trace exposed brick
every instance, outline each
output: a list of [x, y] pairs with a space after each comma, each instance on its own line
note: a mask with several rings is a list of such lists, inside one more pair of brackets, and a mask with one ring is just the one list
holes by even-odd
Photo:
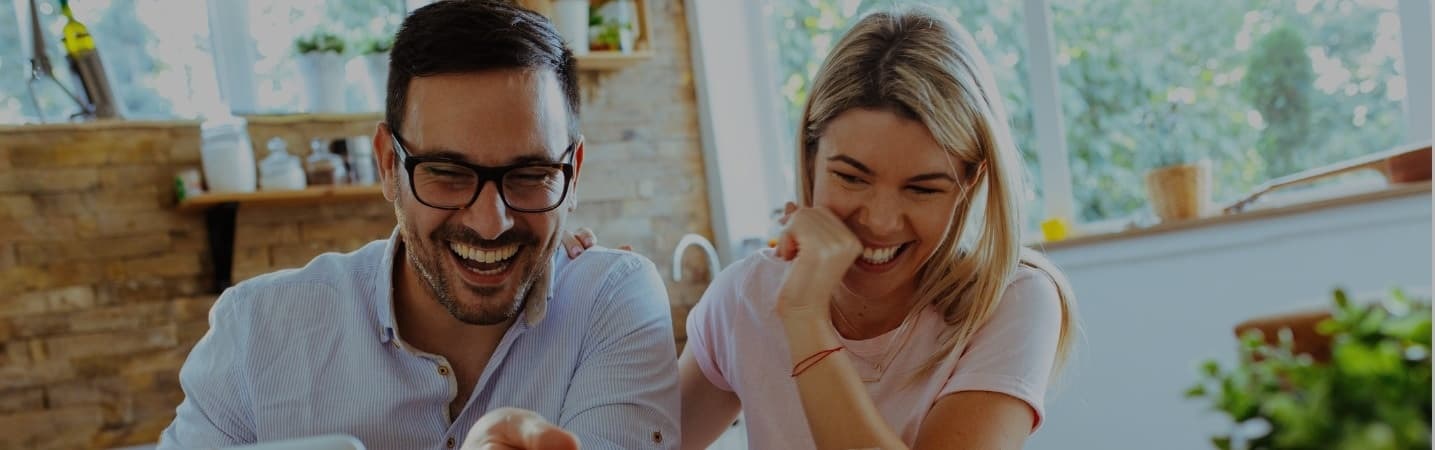
[[4, 415], [28, 411], [40, 410], [45, 408], [44, 388], [25, 388], [4, 391], [0, 391], [0, 415]]
[[99, 185], [99, 170], [94, 168], [33, 169], [23, 168], [6, 171], [6, 176], [0, 178], [0, 193], [29, 192], [33, 193], [46, 192], [59, 192], [82, 191], [95, 188]]
[[306, 242], [333, 240], [340, 237], [361, 237], [369, 240], [378, 239], [388, 236], [393, 230], [394, 224], [389, 221], [366, 219], [346, 219], [318, 222], [307, 222], [300, 225], [300, 239]]
[[246, 247], [235, 249], [232, 274], [237, 278], [246, 279], [256, 275], [265, 273], [272, 270], [269, 254], [269, 248], [265, 247]]
[[169, 250], [171, 243], [170, 234], [150, 232], [146, 234], [113, 238], [40, 242], [23, 242], [16, 245], [19, 263], [30, 265], [40, 265], [63, 261], [86, 260], [94, 261], [118, 258], [129, 258], [162, 254]]
[[155, 211], [153, 212], [101, 212], [93, 216], [95, 220], [94, 230], [88, 233], [81, 233], [82, 237], [104, 237], [119, 236], [151, 232], [160, 232], [175, 229], [204, 229], [203, 215], [189, 215], [171, 211]]
[[102, 153], [107, 156], [106, 162], [112, 164], [148, 164], [163, 163], [168, 161], [170, 152], [168, 145], [170, 138], [166, 132], [127, 136], [120, 139], [122, 145], [116, 145]]
[[57, 314], [43, 314], [19, 316], [10, 320], [11, 333], [17, 338], [39, 338], [59, 335], [70, 331], [71, 321], [66, 312]]
[[[74, 371], [68, 361], [57, 361], [51, 360], [31, 363], [0, 366], [0, 390], [7, 390], [39, 386], [71, 379]], [[0, 429], [8, 429], [1, 426]]]
[[299, 224], [295, 223], [251, 223], [239, 221], [235, 232], [236, 245], [243, 246], [263, 246], [279, 244], [288, 244], [300, 242]]
[[168, 166], [152, 165], [116, 165], [103, 168], [99, 174], [99, 185], [106, 189], [114, 189], [123, 190], [138, 186], [169, 186], [174, 175]]
[[25, 168], [56, 168], [91, 167], [103, 165], [107, 158], [106, 151], [89, 146], [87, 142], [77, 142], [69, 140], [65, 140], [49, 146], [39, 147], [20, 147], [12, 149], [9, 153], [12, 164]]
[[0, 219], [5, 219], [9, 218], [14, 219], [34, 217], [37, 213], [36, 204], [32, 196], [25, 194], [4, 194], [0, 196]]
[[90, 380], [75, 380], [62, 383], [52, 384], [45, 388], [45, 400], [49, 409], [55, 409], [79, 406], [90, 406], [99, 404], [100, 396], [98, 391]]
[[0, 270], [1, 270], [13, 267], [17, 264], [16, 247], [14, 244], [0, 244]]
[[28, 218], [16, 218], [10, 219], [0, 218], [0, 243], [35, 241], [51, 241], [75, 238], [78, 234], [76, 221], [72, 218], [62, 217], [53, 217], [33, 216]]
[[176, 333], [173, 325], [148, 329], [107, 332], [66, 336], [51, 338], [45, 341], [45, 348], [51, 358], [62, 359], [81, 358], [89, 356], [128, 354], [143, 351], [172, 347], [176, 345]]
[[336, 250], [332, 243], [316, 241], [293, 245], [272, 247], [270, 251], [272, 264], [275, 269], [302, 267], [315, 257], [323, 253]]
[[90, 434], [99, 431], [102, 421], [100, 408], [93, 406], [59, 409], [51, 409], [13, 414], [0, 415], [0, 430], [8, 430], [4, 433], [0, 433], [0, 447], [11, 448], [44, 449], [53, 448], [83, 448], [87, 446]]
[[132, 258], [109, 262], [106, 266], [106, 274], [113, 279], [121, 279], [142, 276], [162, 276], [197, 275], [202, 273], [203, 266], [200, 255], [176, 253], [140, 258]]
[[94, 289], [88, 286], [72, 286], [66, 288], [25, 293], [14, 297], [6, 301], [0, 302], [0, 317], [12, 317], [31, 314], [39, 314], [57, 312], [67, 312], [92, 307], [95, 303]]

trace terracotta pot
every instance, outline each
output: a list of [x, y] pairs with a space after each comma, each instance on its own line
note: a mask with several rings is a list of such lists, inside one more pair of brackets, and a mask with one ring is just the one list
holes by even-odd
[[1163, 222], [1185, 220], [1199, 218], [1208, 210], [1211, 187], [1211, 173], [1209, 161], [1202, 161], [1192, 164], [1162, 167], [1149, 171], [1145, 176], [1146, 186], [1151, 207], [1156, 216]]
[[1310, 354], [1315, 361], [1324, 362], [1330, 360], [1331, 344], [1330, 338], [1317, 332], [1317, 325], [1322, 321], [1331, 317], [1331, 311], [1322, 309], [1294, 312], [1253, 318], [1236, 325], [1234, 331], [1238, 338], [1252, 330], [1260, 330], [1265, 342], [1271, 345], [1278, 345], [1279, 330], [1289, 328], [1292, 333], [1294, 354]]
[[1389, 180], [1394, 183], [1406, 183], [1431, 180], [1432, 176], [1432, 154], [1430, 145], [1424, 148], [1394, 156], [1387, 161], [1387, 172]]

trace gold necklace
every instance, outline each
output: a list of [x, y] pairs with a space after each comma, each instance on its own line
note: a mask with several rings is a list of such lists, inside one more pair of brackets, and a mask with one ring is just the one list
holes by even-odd
[[[906, 344], [911, 334], [907, 332], [921, 308], [914, 305], [897, 329], [897, 334], [889, 338], [881, 356], [883, 360], [875, 362], [854, 352], [847, 353], [865, 364], [871, 366], [876, 373], [875, 376], [869, 377], [859, 374], [864, 383], [869, 383], [879, 381], [896, 356]], [[842, 321], [844, 326], [854, 331], [858, 330], [847, 317], [840, 307], [833, 302], [832, 307], [837, 313], [838, 318]], [[894, 349], [892, 345], [900, 338], [902, 343]]]

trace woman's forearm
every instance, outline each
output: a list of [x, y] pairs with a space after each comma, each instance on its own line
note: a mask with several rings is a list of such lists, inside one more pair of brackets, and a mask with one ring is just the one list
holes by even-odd
[[[832, 353], [804, 370], [795, 379], [810, 430], [818, 448], [836, 448], [845, 449], [878, 448], [889, 450], [907, 448], [880, 415], [845, 351]], [[826, 314], [811, 312], [800, 314], [783, 314], [782, 319], [785, 328], [794, 365], [815, 354], [841, 346]]]

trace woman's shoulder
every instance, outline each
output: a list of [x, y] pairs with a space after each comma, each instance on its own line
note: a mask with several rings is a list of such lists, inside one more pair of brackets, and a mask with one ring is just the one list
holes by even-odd
[[722, 307], [771, 306], [775, 305], [776, 295], [790, 263], [777, 258], [773, 249], [762, 249], [747, 256], [722, 269], [715, 277], [700, 301], [718, 303], [712, 307]]
[[1009, 279], [998, 308], [998, 313], [1005, 316], [1020, 315], [1020, 316], [1057, 314], [1061, 313], [1066, 282], [1065, 276], [1045, 257], [1034, 251], [1023, 251], [1020, 262]]

